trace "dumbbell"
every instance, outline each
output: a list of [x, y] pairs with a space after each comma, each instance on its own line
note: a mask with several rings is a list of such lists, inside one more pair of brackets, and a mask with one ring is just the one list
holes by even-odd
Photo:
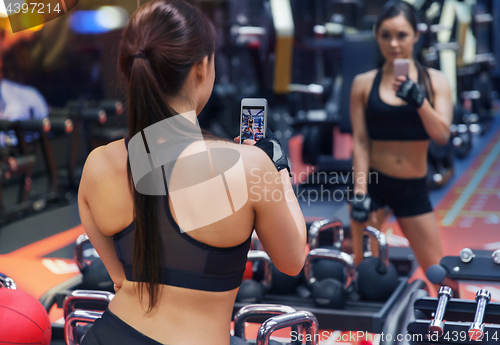
[[4, 288], [16, 290], [17, 289], [17, 285], [15, 283], [13, 279], [1, 273], [0, 274], [0, 288]]
[[67, 345], [79, 345], [84, 335], [81, 335], [81, 332], [79, 332], [80, 327], [77, 327], [77, 323], [86, 323], [90, 325], [94, 323], [96, 320], [101, 318], [103, 313], [102, 311], [97, 311], [81, 310], [79, 309], [72, 312], [66, 317], [65, 322], [64, 329], [65, 341]]
[[441, 284], [445, 278], [446, 278], [448, 273], [446, 269], [442, 266], [438, 264], [439, 265], [433, 265], [428, 268], [426, 272], [426, 275], [429, 281], [434, 284]]
[[[31, 137], [30, 132], [36, 132], [32, 134], [37, 139], [40, 133], [48, 133], [51, 129], [51, 122], [47, 117], [42, 119], [17, 120], [13, 121], [5, 120], [0, 120], [0, 131], [7, 131], [14, 130], [18, 141], [17, 146], [19, 146], [21, 150], [20, 153], [28, 153], [29, 149], [26, 145], [34, 139], [29, 140], [29, 137]], [[15, 146], [15, 142], [14, 144], [8, 135], [7, 137], [8, 145]]]
[[248, 261], [254, 262], [259, 261], [264, 263], [264, 276], [261, 282], [258, 282], [252, 279], [244, 280], [240, 286], [236, 298], [237, 303], [238, 302], [255, 304], [253, 303], [259, 303], [263, 302], [264, 294], [269, 291], [272, 283], [272, 274], [271, 261], [267, 253], [263, 251], [259, 250], [249, 250], [247, 257]]
[[[103, 312], [106, 310], [110, 302], [114, 297], [113, 293], [104, 291], [86, 290], [74, 290], [67, 295], [63, 304], [63, 308], [65, 323], [65, 337], [67, 345], [76, 345], [80, 344], [87, 331], [89, 330], [95, 320], [101, 317]], [[85, 325], [76, 325], [81, 322], [87, 323]]]
[[20, 155], [16, 157], [9, 157], [5, 163], [6, 163], [8, 170], [7, 170], [10, 174], [8, 177], [6, 173], [7, 180], [12, 175], [26, 175], [31, 176], [33, 167], [35, 163], [36, 159], [36, 155]]
[[[245, 330], [245, 323], [248, 319], [257, 317], [264, 318], [271, 317], [277, 315], [287, 314], [296, 312], [296, 310], [290, 306], [271, 304], [258, 304], [254, 305], [248, 305], [243, 307], [235, 314], [234, 319], [234, 336], [243, 340], [246, 341]], [[297, 331], [297, 326], [291, 328], [293, 332], [293, 330]], [[292, 345], [297, 344], [302, 344], [299, 342], [292, 342]], [[271, 341], [271, 345], [278, 344], [273, 341]]]
[[[446, 268], [440, 265], [432, 265], [426, 270], [426, 275], [430, 282], [436, 284], [441, 284], [448, 274]], [[474, 252], [469, 248], [464, 248], [460, 251], [459, 256], [460, 260], [464, 263], [468, 263], [472, 261], [475, 256]], [[500, 254], [499, 256], [499, 263], [500, 261]], [[492, 258], [495, 260], [495, 257]]]
[[103, 109], [108, 113], [112, 114], [113, 113], [117, 115], [121, 115], [122, 114], [124, 109], [123, 104], [121, 101], [115, 100], [103, 100], [98, 103], [98, 107], [102, 108]]
[[[260, 328], [257, 337], [257, 344], [273, 345], [280, 343], [269, 340], [271, 335], [275, 330], [287, 327], [291, 327], [297, 336], [302, 335], [301, 329], [305, 329], [306, 335], [306, 339], [315, 339], [312, 344], [318, 344], [317, 339], [318, 324], [317, 320], [312, 313], [305, 311], [296, 312], [293, 308], [285, 306], [271, 305], [259, 305], [243, 307], [247, 310], [239, 311], [235, 316], [235, 335], [243, 338], [238, 342], [234, 342], [231, 338], [231, 344], [249, 344], [244, 341], [244, 322], [248, 317], [257, 316], [276, 315], [265, 321]], [[91, 324], [102, 317], [103, 311], [97, 311], [76, 309], [68, 314], [65, 320], [65, 324], [64, 329], [66, 344], [71, 345], [79, 345], [83, 337], [76, 324], [81, 322]], [[292, 344], [301, 344], [302, 342], [298, 340], [296, 342], [292, 340]], [[267, 306], [267, 310], [262, 309]], [[248, 314], [253, 312], [253, 316]]]
[[367, 225], [364, 232], [376, 238], [378, 243], [379, 257], [365, 257], [361, 263], [357, 266], [358, 278], [358, 291], [362, 299], [372, 301], [386, 301], [390, 296], [399, 284], [397, 271], [395, 267], [389, 260], [389, 255], [387, 243], [385, 235], [377, 229]]
[[484, 325], [483, 321], [486, 309], [487, 304], [491, 301], [491, 295], [489, 291], [485, 289], [482, 289], [476, 292], [476, 300], [477, 304], [475, 316], [474, 321], [469, 328], [468, 334], [470, 339], [474, 341], [479, 341], [483, 339], [484, 335]]
[[446, 286], [442, 286], [439, 290], [438, 295], [438, 305], [435, 314], [434, 319], [430, 323], [428, 329], [429, 333], [437, 333], [438, 338], [442, 336], [444, 332], [444, 321], [443, 323], [446, 308], [448, 301], [453, 297], [453, 293], [452, 289]]
[[56, 133], [66, 133], [68, 134], [72, 132], [74, 128], [73, 121], [68, 117], [55, 117], [51, 119], [50, 118], [51, 124], [51, 130], [55, 132]]
[[[446, 268], [440, 265], [432, 265], [426, 270], [426, 275], [430, 282], [436, 284], [441, 284], [448, 274]], [[460, 251], [459, 256], [460, 260], [464, 263], [468, 263], [472, 261], [475, 256], [474, 252], [469, 248], [464, 248]], [[500, 264], [500, 250], [498, 260]], [[493, 255], [493, 260], [495, 260], [494, 252]]]
[[[337, 217], [314, 222], [309, 229], [309, 243], [310, 251], [319, 247], [319, 237], [322, 232], [331, 229], [333, 230], [333, 242], [331, 246], [321, 247], [324, 248], [341, 251], [342, 244], [344, 240], [344, 231], [342, 222]], [[312, 270], [315, 278], [319, 281], [329, 278], [333, 278], [341, 281], [345, 281], [344, 272], [345, 265], [343, 262], [334, 260], [321, 259], [319, 260], [315, 260]]]
[[34, 131], [42, 131], [46, 132], [50, 131], [51, 127], [51, 122], [47, 117], [42, 119], [26, 120], [21, 121], [21, 120], [12, 121], [6, 120], [0, 120], [0, 130], [3, 131], [15, 130]]
[[492, 254], [492, 258], [494, 263], [496, 264], [500, 264], [500, 249], [495, 250]]
[[460, 261], [464, 263], [468, 263], [476, 256], [470, 248], [464, 248], [460, 251], [459, 255]]
[[111, 300], [114, 298], [115, 294], [110, 292], [105, 291], [91, 290], [72, 290], [65, 298], [63, 304], [63, 308], [64, 318], [66, 319], [68, 315], [78, 309], [82, 309], [94, 311], [100, 311], [102, 312], [106, 310]]
[[99, 256], [91, 244], [87, 235], [83, 234], [77, 238], [74, 249], [74, 258], [83, 276], [81, 286], [82, 289], [97, 290], [104, 290], [114, 292], [114, 284], [107, 270]]
[[[353, 284], [356, 280], [356, 271], [352, 257], [349, 254], [336, 250], [324, 248], [317, 248], [310, 251], [305, 261], [304, 272], [307, 283], [312, 292], [313, 299], [316, 306], [324, 308], [342, 309], [344, 306], [349, 293], [353, 291]], [[327, 278], [320, 281], [314, 276], [312, 266], [312, 261], [317, 259], [324, 259], [333, 260], [343, 263], [345, 270], [345, 279], [343, 284], [338, 279], [331, 278]]]
[[[36, 160], [36, 156], [33, 154], [28, 154], [24, 155], [19, 155], [16, 157], [8, 157], [6, 161], [0, 167], [1, 172], [0, 177], [9, 180], [13, 176], [22, 176], [21, 187], [18, 198], [17, 203], [20, 204], [30, 199], [30, 194], [32, 187], [32, 182], [33, 168], [35, 164]], [[0, 211], [3, 207], [3, 203], [0, 197]], [[19, 208], [18, 218], [22, 216], [23, 212], [22, 213]]]
[[90, 100], [71, 100], [66, 103], [66, 107], [71, 108], [101, 108], [107, 113], [111, 114], [115, 113], [115, 114], [119, 115], [123, 113], [123, 104], [121, 101], [108, 99], [104, 100], [98, 102], [93, 100], [89, 101]]
[[297, 311], [297, 312], [275, 316], [265, 321], [258, 330], [256, 345], [272, 345], [270, 338], [271, 335], [274, 331], [288, 327], [301, 325], [305, 330], [305, 336], [301, 333], [297, 333], [297, 340], [301, 343], [301, 338], [306, 339], [306, 345], [319, 345], [318, 327], [319, 327], [317, 319], [314, 314], [308, 311]]
[[93, 122], [97, 122], [103, 125], [107, 120], [107, 115], [105, 110], [99, 107], [91, 108], [78, 108], [53, 108], [48, 115], [52, 118], [60, 117], [73, 119], [73, 118], [77, 117], [84, 121]]

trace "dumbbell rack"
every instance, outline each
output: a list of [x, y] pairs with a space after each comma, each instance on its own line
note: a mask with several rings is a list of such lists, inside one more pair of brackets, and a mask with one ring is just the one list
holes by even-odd
[[481, 341], [476, 341], [469, 338], [468, 331], [476, 312], [476, 302], [471, 300], [451, 299], [447, 304], [444, 325], [444, 333], [442, 337], [427, 338], [429, 325], [437, 308], [438, 302], [437, 298], [424, 297], [416, 301], [413, 306], [415, 313], [426, 319], [417, 319], [407, 325], [407, 329], [410, 334], [421, 335], [422, 338], [418, 337], [419, 341], [413, 344], [465, 344], [498, 344], [500, 337], [500, 303], [491, 302], [487, 305], [484, 317], [484, 337]]
[[[408, 278], [404, 277], [400, 277], [398, 286], [390, 297], [386, 302], [379, 302], [359, 301], [348, 300], [344, 309], [339, 310], [335, 309], [317, 308], [311, 298], [306, 298], [295, 295], [287, 295], [269, 294], [265, 295], [262, 303], [271, 304], [281, 304], [289, 306], [298, 310], [307, 310], [313, 313], [316, 317], [322, 329], [331, 329], [345, 331], [362, 331], [374, 333], [380, 333], [383, 331], [385, 322], [389, 316], [396, 317], [395, 312], [396, 307], [400, 304], [415, 290], [423, 287], [425, 283], [408, 285]], [[249, 304], [236, 302], [233, 309], [233, 316], [244, 306]]]
[[484, 251], [474, 250], [474, 258], [468, 262], [462, 262], [458, 256], [447, 256], [441, 259], [440, 265], [446, 269], [448, 278], [459, 280], [490, 281], [498, 281], [500, 276], [500, 265], [495, 263], [492, 257], [492, 251]]
[[[26, 132], [37, 132], [38, 134], [44, 131], [48, 123], [46, 119], [41, 120], [34, 120], [16, 121], [0, 120], [0, 127], [2, 131], [14, 131], [18, 141], [18, 146], [7, 146], [0, 156], [2, 163], [0, 177], [0, 184], [3, 184], [7, 172], [11, 176], [16, 176], [13, 180], [20, 179], [20, 186], [16, 204], [7, 208], [3, 203], [2, 190], [4, 186], [0, 186], [0, 227], [10, 222], [20, 218], [36, 210], [36, 201], [30, 198], [33, 174], [33, 167], [37, 158], [34, 153], [28, 149], [28, 144], [24, 141]], [[14, 164], [15, 168], [11, 168], [7, 162], [7, 157], [15, 156]]]

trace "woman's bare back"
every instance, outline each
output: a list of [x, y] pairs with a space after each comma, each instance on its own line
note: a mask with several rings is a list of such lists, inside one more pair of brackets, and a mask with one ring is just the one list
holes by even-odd
[[[121, 319], [139, 331], [164, 344], [229, 344], [229, 328], [233, 305], [238, 289], [222, 292], [203, 291], [162, 285], [158, 303], [150, 314], [144, 314], [150, 299], [145, 288], [142, 305], [138, 296], [136, 284], [127, 280], [122, 280], [121, 287], [108, 308]], [[128, 187], [126, 164], [128, 153], [123, 139], [108, 144], [105, 148], [112, 169], [111, 178], [106, 179], [107, 189], [100, 191], [101, 195], [92, 199], [97, 200], [92, 206], [92, 213], [96, 226], [105, 234], [109, 236], [119, 232], [130, 224], [134, 218], [132, 194]], [[254, 217], [252, 202], [247, 202], [243, 207], [233, 214], [215, 223], [188, 232], [189, 236], [208, 245], [219, 247], [231, 247], [243, 243], [250, 235], [253, 229]], [[205, 144], [211, 148], [231, 148], [237, 150], [246, 158], [249, 147], [230, 143], [210, 141]], [[182, 179], [183, 174], [174, 168], [171, 180]], [[189, 146], [180, 157], [189, 155]], [[173, 214], [176, 221], [180, 215]], [[170, 198], [170, 209], [174, 209]], [[184, 207], [176, 207], [178, 211]], [[245, 165], [248, 159], [243, 159]], [[213, 199], [206, 202], [215, 202]]]

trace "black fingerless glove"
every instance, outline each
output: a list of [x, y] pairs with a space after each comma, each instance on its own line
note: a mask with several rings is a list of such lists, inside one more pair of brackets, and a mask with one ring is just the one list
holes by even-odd
[[361, 223], [368, 221], [370, 212], [371, 212], [372, 202], [370, 196], [367, 194], [356, 194], [352, 202], [351, 206], [351, 218], [356, 221]]
[[418, 109], [423, 103], [425, 98], [422, 90], [419, 85], [407, 77], [406, 81], [402, 83], [396, 93], [396, 97], [397, 96], [405, 101], [410, 105]]
[[278, 171], [286, 168], [291, 176], [291, 170], [289, 162], [287, 156], [286, 156], [280, 143], [273, 132], [267, 127], [265, 137], [263, 137], [256, 142], [255, 146], [263, 150], [270, 158], [273, 162]]

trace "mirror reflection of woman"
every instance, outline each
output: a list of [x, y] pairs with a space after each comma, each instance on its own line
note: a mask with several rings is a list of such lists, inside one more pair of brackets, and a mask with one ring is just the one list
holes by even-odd
[[254, 121], [252, 116], [250, 116], [248, 120], [248, 130], [252, 133], [254, 133], [254, 131], [253, 127]]
[[[405, 1], [390, 1], [383, 7], [375, 27], [375, 36], [385, 61], [381, 68], [358, 75], [353, 82], [350, 107], [354, 142], [354, 152], [353, 156], [354, 176], [365, 176], [365, 179], [356, 179], [354, 187], [355, 198], [351, 208], [351, 225], [356, 265], [363, 259], [362, 244], [362, 232], [367, 223], [377, 228], [381, 227], [387, 215], [385, 205], [391, 208], [420, 265], [425, 272], [429, 266], [439, 263], [443, 255], [438, 226], [426, 188], [427, 154], [430, 139], [444, 146], [449, 141], [453, 110], [450, 86], [443, 72], [422, 66], [414, 57], [413, 49], [419, 38], [415, 9]], [[409, 77], [394, 76], [394, 59], [409, 59]]]

